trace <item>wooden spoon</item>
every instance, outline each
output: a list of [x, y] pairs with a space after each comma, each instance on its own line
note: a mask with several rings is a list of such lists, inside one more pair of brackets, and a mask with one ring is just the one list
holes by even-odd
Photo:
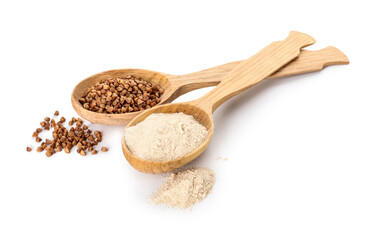
[[250, 58], [237, 65], [233, 70], [222, 79], [218, 86], [201, 98], [196, 100], [184, 103], [176, 103], [163, 105], [152, 108], [145, 111], [136, 117], [129, 123], [124, 131], [124, 134], [127, 128], [133, 126], [142, 121], [151, 114], [156, 113], [171, 113], [182, 112], [186, 114], [194, 116], [194, 118], [207, 128], [208, 132], [208, 136], [198, 148], [186, 155], [173, 160], [163, 161], [154, 161], [142, 159], [132, 154], [125, 142], [124, 135], [122, 141], [122, 150], [128, 162], [136, 169], [142, 172], [149, 173], [158, 173], [170, 171], [180, 167], [190, 162], [199, 156], [207, 147], [213, 135], [213, 121], [212, 114], [217, 107], [227, 100], [263, 80], [284, 66], [299, 55], [301, 48], [312, 44], [316, 41], [306, 34], [292, 31], [285, 40], [272, 43]]
[[[74, 88], [71, 99], [73, 107], [81, 117], [93, 123], [109, 125], [122, 125], [126, 124], [136, 116], [143, 112], [142, 111], [120, 114], [107, 114], [94, 112], [84, 109], [78, 100], [86, 93], [87, 89], [103, 79], [122, 77], [132, 75], [142, 77], [143, 79], [160, 85], [165, 91], [161, 98], [159, 105], [171, 102], [178, 97], [188, 92], [205, 87], [215, 86], [235, 67], [244, 61], [237, 61], [211, 68], [194, 73], [183, 75], [171, 75], [147, 70], [135, 69], [127, 69], [111, 70], [96, 74], [82, 81]], [[348, 58], [338, 49], [332, 46], [316, 51], [312, 51], [302, 50], [299, 57], [268, 78], [274, 78], [317, 71], [322, 70], [325, 66], [349, 63]]]

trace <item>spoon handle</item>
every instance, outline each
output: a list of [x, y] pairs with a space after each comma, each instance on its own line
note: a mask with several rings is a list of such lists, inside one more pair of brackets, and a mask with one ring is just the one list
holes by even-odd
[[341, 51], [338, 48], [331, 46], [315, 51], [302, 50], [298, 57], [288, 64], [267, 78], [275, 78], [288, 76], [307, 73], [311, 72], [320, 71], [326, 66], [335, 65], [349, 64], [349, 60], [347, 56]]
[[300, 49], [316, 42], [311, 36], [303, 33], [292, 31], [285, 40], [281, 41], [273, 42], [250, 58], [244, 61], [235, 67], [224, 78], [218, 85], [218, 86], [201, 98], [194, 101], [194, 104], [209, 112], [214, 112], [214, 110], [227, 100], [268, 77], [297, 57], [300, 53]]
[[[302, 50], [297, 58], [267, 78], [275, 78], [313, 72], [322, 70], [325, 66], [348, 64], [349, 61], [346, 55], [336, 47], [330, 46], [316, 51]], [[241, 60], [228, 63], [207, 69], [201, 71], [183, 75], [170, 75], [169, 79], [174, 87], [180, 89], [183, 93], [206, 87], [215, 86], [235, 67], [245, 60]]]
[[[276, 78], [300, 74], [318, 71], [322, 70], [325, 66], [336, 65], [349, 64], [349, 60], [345, 54], [337, 48], [332, 46], [331, 46], [316, 51], [302, 50], [297, 58], [267, 78]], [[168, 78], [171, 83], [171, 92], [177, 92], [169, 98], [168, 98], [166, 102], [171, 102], [178, 97], [191, 91], [199, 89], [218, 85], [229, 72], [235, 67], [245, 61], [243, 60], [228, 63], [193, 73], [182, 75], [169, 75]]]

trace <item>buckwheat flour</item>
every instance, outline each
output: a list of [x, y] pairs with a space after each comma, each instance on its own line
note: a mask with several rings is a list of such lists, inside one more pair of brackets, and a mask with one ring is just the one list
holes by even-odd
[[134, 126], [127, 128], [124, 135], [125, 141], [130, 151], [135, 155], [143, 159], [157, 161], [165, 161], [175, 159], [191, 152], [202, 144], [208, 135], [207, 129], [191, 116], [183, 113], [156, 113], [150, 115], [143, 121]]
[[151, 197], [150, 201], [154, 204], [165, 204], [171, 207], [176, 207], [184, 209], [190, 207], [195, 204], [203, 200], [209, 194], [212, 189], [215, 182], [215, 175], [213, 171], [203, 168], [193, 168], [175, 173], [170, 173], [165, 182]]

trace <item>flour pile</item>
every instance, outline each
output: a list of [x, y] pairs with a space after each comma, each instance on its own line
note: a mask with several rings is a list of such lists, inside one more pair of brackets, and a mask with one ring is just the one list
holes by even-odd
[[191, 116], [183, 113], [156, 113], [150, 115], [143, 121], [134, 126], [127, 128], [124, 135], [125, 141], [130, 151], [138, 157], [146, 160], [159, 161], [165, 161], [175, 159], [191, 152], [201, 145], [207, 137], [208, 133], [207, 129]]
[[215, 175], [213, 171], [203, 168], [193, 168], [175, 173], [171, 173], [167, 178], [166, 182], [151, 196], [151, 202], [154, 204], [165, 204], [171, 207], [176, 207], [184, 209], [190, 207], [195, 204], [203, 200], [209, 194], [212, 189], [215, 182]]

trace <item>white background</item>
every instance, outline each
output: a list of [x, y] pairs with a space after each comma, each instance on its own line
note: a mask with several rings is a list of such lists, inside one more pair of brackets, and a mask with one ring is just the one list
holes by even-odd
[[[1, 88], [0, 223], [0, 239], [54, 239], [239, 239], [373, 239], [373, 128], [372, 29], [373, 15], [367, 1], [283, 1], [276, 1], [111, 1], [0, 1], [0, 66]], [[148, 175], [136, 171], [127, 163], [121, 151], [120, 143], [123, 126], [91, 126], [104, 132], [104, 144], [110, 148], [109, 153], [83, 157], [74, 152], [69, 155], [59, 153], [50, 158], [36, 152], [31, 135], [41, 120], [58, 109], [67, 118], [76, 115], [70, 103], [70, 95], [73, 88], [80, 80], [100, 71], [121, 68], [140, 68], [175, 74], [189, 73], [232, 61], [248, 58], [272, 41], [284, 39], [291, 29], [311, 34], [318, 42], [307, 49], [316, 50], [332, 45], [342, 50], [350, 58], [350, 65], [328, 67], [321, 72], [265, 81], [221, 106], [214, 114], [215, 130], [213, 140], [205, 153], [194, 164], [215, 170], [217, 180], [212, 193], [189, 211], [150, 205], [147, 200], [164, 179], [159, 175]], [[204, 89], [183, 96], [176, 101], [195, 99], [210, 90]], [[29, 145], [34, 147], [34, 151], [28, 154], [24, 149]]]

